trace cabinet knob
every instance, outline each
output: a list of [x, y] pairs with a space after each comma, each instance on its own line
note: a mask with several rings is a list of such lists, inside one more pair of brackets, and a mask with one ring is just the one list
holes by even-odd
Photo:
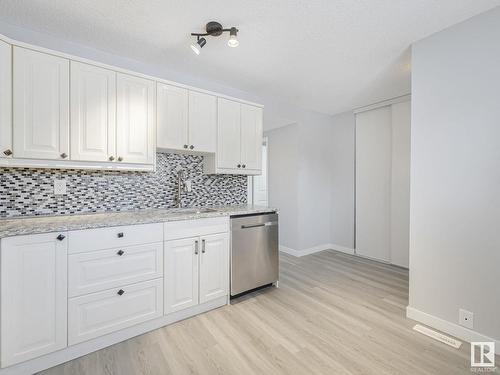
[[13, 152], [9, 149], [8, 149], [3, 152], [4, 154], [4, 155], [8, 156], [12, 155]]
[[116, 293], [121, 296], [122, 295], [126, 292], [122, 289], [121, 289]]
[[187, 149], [188, 147], [188, 145], [186, 143], [183, 147], [185, 148], [183, 149]]
[[62, 241], [66, 238], [65, 237], [63, 234], [59, 234], [57, 237], [57, 240]]
[[241, 164], [238, 164], [237, 167], [240, 168], [241, 168]]
[[193, 145], [189, 145], [191, 146], [189, 147], [191, 150], [195, 148], [194, 147]]
[[246, 168], [246, 165], [244, 164], [243, 163], [242, 168]]
[[68, 155], [65, 153], [63, 153], [59, 156], [62, 156], [60, 157], [64, 159], [67, 158]]
[[110, 156], [109, 159], [110, 161], [114, 161], [115, 159], [115, 157], [114, 156]]
[[123, 232], [119, 232], [117, 235], [118, 238], [123, 238], [124, 237], [124, 233]]
[[120, 162], [123, 161], [123, 157], [119, 156], [117, 160]]
[[117, 253], [117, 255], [122, 256], [125, 252], [123, 250], [119, 250]]

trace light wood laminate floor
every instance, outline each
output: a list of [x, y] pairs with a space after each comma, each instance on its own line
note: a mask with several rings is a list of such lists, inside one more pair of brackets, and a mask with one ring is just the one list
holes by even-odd
[[143, 335], [45, 371], [43, 375], [61, 375], [204, 374], [378, 374], [471, 374], [469, 362], [469, 345], [465, 343], [457, 350], [412, 331], [415, 322], [404, 318], [408, 297], [408, 271], [403, 269], [332, 251], [326, 251], [300, 258], [281, 254], [280, 288], [268, 288], [241, 298], [232, 304]]

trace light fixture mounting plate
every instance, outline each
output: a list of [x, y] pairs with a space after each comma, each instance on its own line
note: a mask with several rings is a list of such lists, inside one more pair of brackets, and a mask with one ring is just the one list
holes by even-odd
[[219, 22], [211, 21], [206, 24], [206, 32], [212, 36], [220, 36], [223, 32], [223, 28], [221, 24]]

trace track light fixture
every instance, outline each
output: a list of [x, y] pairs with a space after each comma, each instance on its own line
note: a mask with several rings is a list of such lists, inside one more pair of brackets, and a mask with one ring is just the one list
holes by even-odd
[[232, 47], [236, 47], [240, 44], [237, 38], [237, 34], [239, 30], [235, 27], [224, 29], [220, 23], [213, 21], [206, 24], [206, 33], [191, 33], [191, 36], [197, 36], [197, 41], [191, 44], [191, 50], [198, 55], [200, 54], [201, 50], [206, 43], [205, 36], [210, 36], [217, 37], [221, 35], [225, 32], [229, 32], [230, 36], [228, 42], [228, 46]]

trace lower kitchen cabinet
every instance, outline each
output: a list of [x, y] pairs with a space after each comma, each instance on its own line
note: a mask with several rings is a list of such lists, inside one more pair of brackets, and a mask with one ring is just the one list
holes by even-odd
[[165, 314], [174, 312], [194, 306], [198, 304], [198, 269], [199, 239], [196, 237], [165, 242], [164, 250], [165, 290]]
[[163, 278], [119, 287], [70, 299], [68, 305], [68, 343], [71, 345], [110, 333], [156, 318], [163, 316]]
[[0, 332], [1, 366], [4, 367], [43, 355], [67, 347], [67, 240], [64, 234], [49, 233], [47, 234], [33, 235], [5, 238], [1, 240], [1, 327]]
[[229, 267], [228, 263], [229, 243], [227, 234], [217, 234], [201, 237], [201, 248], [199, 272], [199, 302], [204, 303], [220, 297], [228, 295], [228, 283], [229, 277], [228, 273]]
[[229, 238], [227, 233], [221, 233], [165, 242], [165, 267], [165, 314], [171, 313], [201, 304], [217, 298], [227, 296], [228, 292], [229, 268], [228, 264]]

